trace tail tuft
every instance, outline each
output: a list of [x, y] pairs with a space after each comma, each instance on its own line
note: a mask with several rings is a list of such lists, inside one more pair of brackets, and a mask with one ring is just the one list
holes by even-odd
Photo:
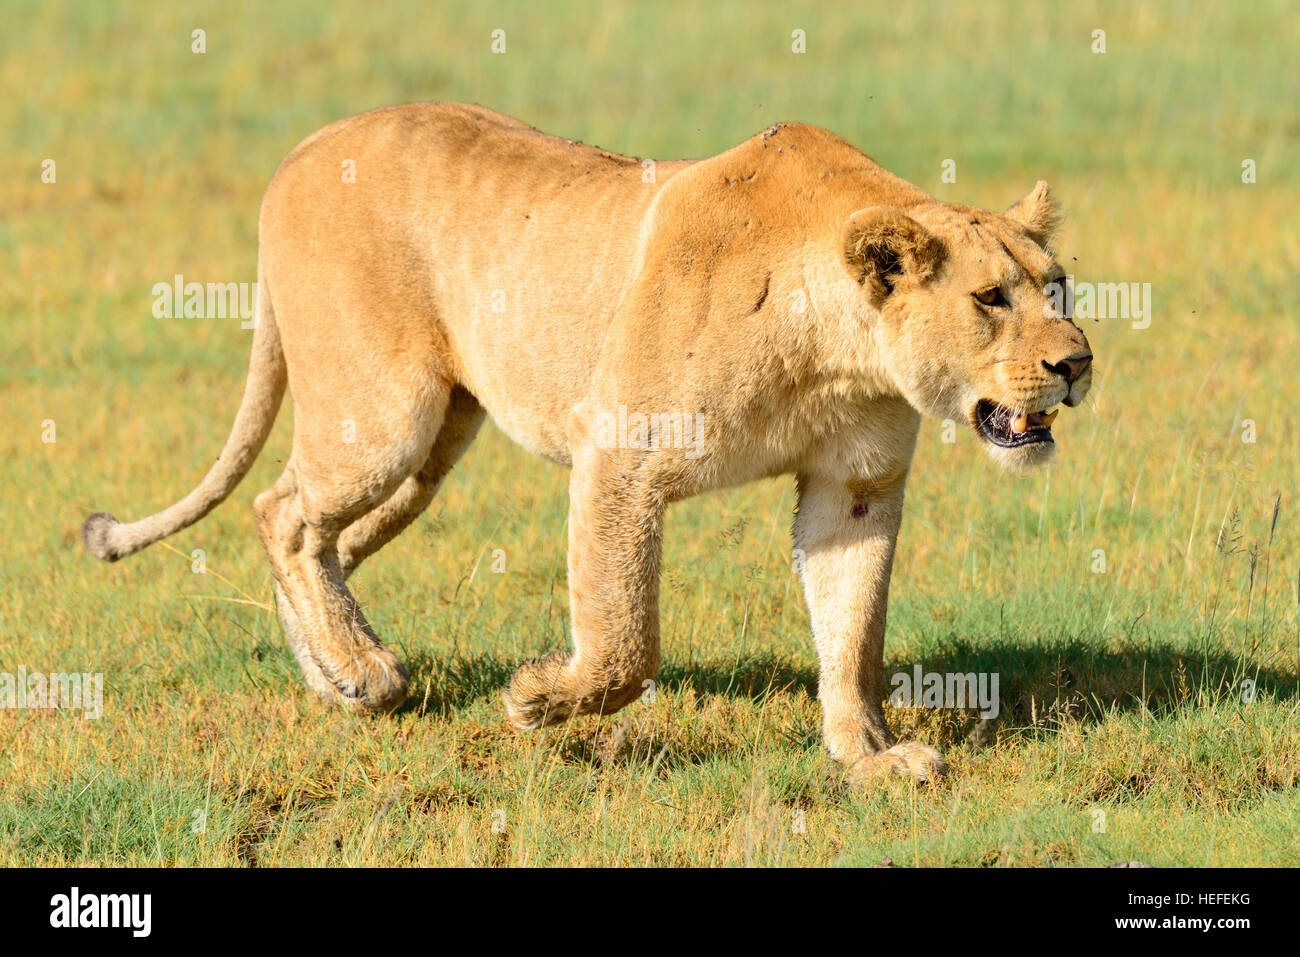
[[114, 534], [121, 524], [109, 513], [101, 512], [91, 515], [82, 526], [82, 539], [87, 549], [94, 557], [109, 562], [114, 562], [129, 553], [114, 542]]

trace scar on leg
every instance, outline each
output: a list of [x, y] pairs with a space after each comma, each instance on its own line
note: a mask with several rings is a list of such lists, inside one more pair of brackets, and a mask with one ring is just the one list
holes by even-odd
[[851, 518], [860, 519], [866, 517], [869, 511], [869, 498], [878, 491], [872, 483], [862, 479], [853, 479], [846, 484], [853, 503], [850, 510]]

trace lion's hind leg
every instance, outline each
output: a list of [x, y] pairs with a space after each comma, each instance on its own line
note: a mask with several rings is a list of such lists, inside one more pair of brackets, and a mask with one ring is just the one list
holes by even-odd
[[[388, 499], [427, 460], [449, 400], [447, 390], [430, 403], [413, 404], [401, 417], [391, 407], [385, 410], [386, 421], [358, 415], [359, 426], [352, 430], [347, 419], [318, 408], [298, 417], [293, 454], [283, 476], [254, 502], [259, 529], [273, 568], [282, 623], [310, 688], [325, 697], [355, 711], [387, 711], [399, 706], [407, 696], [407, 673], [399, 658], [380, 641], [346, 584], [338, 546], [344, 530]], [[339, 421], [350, 427], [340, 435]]]
[[453, 388], [442, 424], [427, 460], [419, 470], [404, 480], [387, 500], [347, 527], [340, 537], [338, 546], [340, 567], [346, 580], [363, 561], [398, 535], [423, 513], [433, 499], [443, 480], [471, 444], [484, 420], [485, 412], [476, 399], [462, 387]]

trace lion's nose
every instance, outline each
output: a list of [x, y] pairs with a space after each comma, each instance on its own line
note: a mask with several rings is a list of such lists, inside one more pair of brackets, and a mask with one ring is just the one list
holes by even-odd
[[1086, 353], [1065, 358], [1053, 364], [1043, 360], [1042, 364], [1049, 372], [1060, 375], [1069, 383], [1073, 383], [1088, 369], [1093, 357], [1091, 353]]

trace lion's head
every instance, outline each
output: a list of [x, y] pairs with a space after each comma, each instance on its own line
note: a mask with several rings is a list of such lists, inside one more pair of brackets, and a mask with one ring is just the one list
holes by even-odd
[[1041, 180], [1030, 194], [1001, 215], [975, 207], [930, 203], [903, 210], [878, 205], [855, 212], [844, 229], [844, 260], [869, 304], [880, 314], [873, 337], [889, 376], [911, 404], [923, 413], [970, 424], [997, 462], [1012, 468], [1046, 462], [1054, 448], [1051, 426], [1056, 405], [1078, 406], [1091, 383], [1091, 351], [1082, 331], [1054, 308], [1053, 285], [1065, 282], [1064, 272], [1045, 247], [1060, 220], [1046, 183]]

